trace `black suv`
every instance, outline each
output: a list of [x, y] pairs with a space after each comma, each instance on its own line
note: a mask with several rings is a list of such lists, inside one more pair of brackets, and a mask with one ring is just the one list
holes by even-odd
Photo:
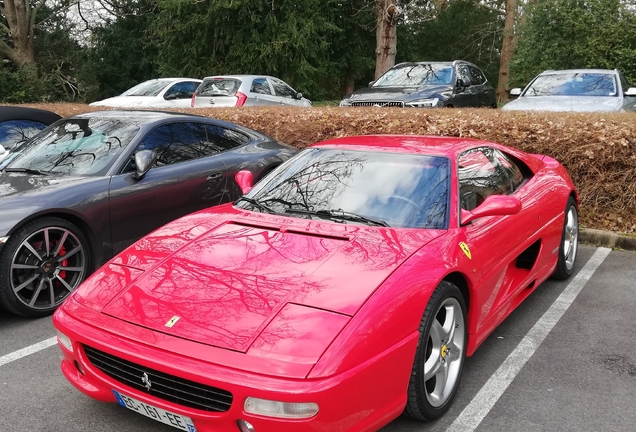
[[414, 107], [423, 108], [452, 107], [497, 107], [495, 91], [479, 67], [466, 61], [457, 60], [452, 62], [407, 62], [396, 65], [375, 81], [370, 82], [368, 87], [359, 89], [347, 96], [340, 102], [340, 106]]

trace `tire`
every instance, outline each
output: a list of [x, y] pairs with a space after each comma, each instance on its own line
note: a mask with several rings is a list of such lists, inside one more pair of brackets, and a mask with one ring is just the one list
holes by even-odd
[[420, 335], [408, 388], [407, 402], [404, 413], [408, 416], [418, 420], [431, 421], [438, 419], [448, 410], [457, 392], [465, 358], [467, 338], [467, 324], [465, 302], [459, 289], [450, 282], [442, 281], [435, 289], [425, 309], [419, 329]]
[[11, 313], [32, 318], [42, 317], [51, 314], [86, 277], [90, 273], [91, 261], [89, 243], [81, 230], [71, 223], [63, 219], [55, 217], [45, 217], [31, 221], [15, 231], [0, 252], [0, 307]]
[[579, 227], [578, 222], [578, 213], [575, 200], [570, 195], [565, 208], [565, 217], [561, 240], [557, 265], [552, 277], [553, 279], [564, 280], [568, 278], [573, 274], [575, 265], [578, 248]]

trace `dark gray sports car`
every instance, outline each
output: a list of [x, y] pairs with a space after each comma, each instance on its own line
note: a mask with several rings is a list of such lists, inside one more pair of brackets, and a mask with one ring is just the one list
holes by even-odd
[[104, 111], [84, 114], [60, 120], [26, 143], [15, 147], [0, 165], [0, 306], [6, 310], [23, 316], [36, 317], [51, 313], [95, 268], [147, 233], [172, 220], [200, 209], [237, 199], [243, 194], [233, 178], [237, 171], [247, 169], [258, 179], [294, 154], [297, 150], [255, 131], [233, 124], [205, 117], [173, 113], [142, 111]]

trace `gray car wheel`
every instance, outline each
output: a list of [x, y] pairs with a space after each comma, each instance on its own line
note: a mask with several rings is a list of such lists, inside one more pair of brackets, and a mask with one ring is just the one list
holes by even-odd
[[464, 363], [467, 339], [466, 307], [460, 290], [450, 282], [442, 281], [434, 291], [425, 310], [419, 329], [420, 334], [408, 389], [408, 398], [404, 413], [414, 419], [429, 421], [436, 420], [448, 410], [457, 391]]
[[568, 278], [573, 274], [578, 250], [578, 238], [579, 232], [578, 213], [575, 200], [569, 196], [566, 206], [564, 223], [559, 251], [559, 255], [557, 265], [555, 271], [551, 277], [558, 280], [564, 280]]
[[85, 235], [73, 224], [63, 219], [54, 217], [47, 217], [32, 221], [15, 231], [0, 252], [0, 306], [9, 312], [28, 317], [41, 317], [51, 313], [73, 292], [89, 273], [90, 265], [90, 252]]

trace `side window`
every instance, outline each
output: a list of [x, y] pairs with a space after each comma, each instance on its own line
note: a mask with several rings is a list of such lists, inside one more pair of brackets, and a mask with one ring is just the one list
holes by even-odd
[[0, 145], [4, 146], [7, 151], [19, 143], [27, 140], [34, 136], [48, 126], [44, 124], [36, 121], [24, 120], [10, 120], [0, 123]]
[[296, 98], [297, 93], [289, 86], [284, 82], [276, 78], [272, 78], [271, 81], [276, 95], [289, 98]]
[[239, 132], [217, 126], [208, 124], [206, 126], [208, 138], [211, 146], [215, 148], [217, 152], [222, 152], [246, 144], [250, 141], [250, 138]]
[[477, 68], [472, 66], [468, 66], [470, 72], [472, 84], [479, 85], [486, 83], [486, 79], [482, 72]]
[[457, 66], [457, 78], [460, 79], [464, 80], [466, 82], [471, 82], [472, 80], [467, 66], [463, 64], [461, 64]]
[[261, 94], [272, 95], [272, 92], [269, 84], [266, 78], [257, 78], [253, 80], [250, 92]]
[[495, 154], [495, 150], [491, 148], [480, 148], [470, 150], [462, 154], [458, 161], [459, 196], [461, 208], [467, 210], [471, 210], [477, 207], [489, 196], [495, 194], [509, 194], [513, 192], [511, 184], [511, 180], [504, 166], [501, 165]]
[[511, 183], [511, 193], [517, 190], [524, 182], [526, 178], [523, 172], [530, 169], [523, 169], [516, 163], [512, 157], [495, 149], [494, 154], [499, 165], [501, 165], [506, 171]]
[[164, 95], [164, 99], [169, 99], [170, 95], [174, 99], [190, 98], [196, 89], [197, 88], [197, 84], [193, 82], [180, 82], [175, 84], [168, 89]]
[[146, 136], [137, 149], [137, 151], [142, 150], [154, 150], [157, 154], [157, 159], [155, 166], [164, 166], [209, 156], [218, 153], [216, 146], [207, 139], [206, 125], [201, 123], [185, 123], [174, 123], [160, 126], [154, 129]]

